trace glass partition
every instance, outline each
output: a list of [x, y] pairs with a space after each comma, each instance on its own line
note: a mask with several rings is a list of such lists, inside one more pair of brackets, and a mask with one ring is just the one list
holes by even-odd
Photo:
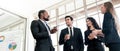
[[26, 25], [27, 19], [23, 17], [8, 11], [4, 9], [0, 8], [0, 51], [14, 51], [12, 50], [17, 51], [25, 51], [26, 36]]

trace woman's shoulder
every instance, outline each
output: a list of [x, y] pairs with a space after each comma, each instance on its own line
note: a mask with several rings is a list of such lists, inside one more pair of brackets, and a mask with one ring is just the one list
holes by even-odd
[[107, 18], [112, 18], [112, 14], [109, 12], [107, 12], [103, 15]]
[[113, 15], [109, 12], [104, 13], [107, 15]]

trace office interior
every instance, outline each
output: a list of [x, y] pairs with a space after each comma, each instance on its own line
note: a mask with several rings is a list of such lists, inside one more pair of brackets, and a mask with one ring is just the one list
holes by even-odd
[[[104, 2], [111, 1], [113, 3], [115, 10], [119, 18], [119, 22], [117, 23], [120, 23], [120, 0], [4, 0], [0, 0], [0, 32], [8, 32], [13, 31], [20, 30], [24, 33], [20, 34], [22, 35], [21, 44], [22, 47], [20, 51], [34, 51], [35, 43], [36, 42], [31, 33], [30, 27], [32, 19], [33, 20], [39, 19], [37, 15], [39, 10], [43, 9], [47, 10], [50, 16], [50, 21], [47, 22], [51, 29], [52, 28], [55, 26], [57, 26], [58, 30], [56, 33], [51, 35], [51, 36], [53, 43], [54, 48], [55, 46], [55, 51], [63, 51], [63, 45], [59, 45], [59, 43], [58, 45], [59, 37], [61, 30], [67, 27], [65, 23], [64, 17], [68, 15], [72, 16], [74, 18], [73, 25], [75, 27], [77, 27], [81, 29], [83, 38], [84, 40], [84, 31], [87, 29], [86, 24], [86, 18], [88, 17], [92, 17], [96, 20], [100, 27], [102, 27], [103, 18], [103, 14], [101, 14], [100, 8], [100, 4], [101, 6]], [[105, 51], [109, 51], [109, 49], [105, 46], [104, 46], [105, 50]], [[85, 46], [84, 51], [87, 51], [87, 46], [83, 45]], [[104, 45], [104, 43], [102, 44]], [[1, 48], [0, 50], [2, 50]]]

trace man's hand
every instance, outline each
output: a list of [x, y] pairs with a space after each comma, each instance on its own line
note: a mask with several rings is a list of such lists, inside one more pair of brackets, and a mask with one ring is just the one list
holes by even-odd
[[70, 34], [66, 34], [64, 38], [65, 40], [65, 41], [70, 39]]
[[51, 31], [50, 29], [51, 34], [58, 32], [57, 31], [57, 27], [54, 27]]

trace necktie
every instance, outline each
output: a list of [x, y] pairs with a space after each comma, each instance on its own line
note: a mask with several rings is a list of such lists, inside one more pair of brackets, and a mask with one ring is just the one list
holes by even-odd
[[[73, 39], [72, 36], [73, 34], [71, 26], [70, 29], [70, 33], [71, 41]], [[73, 45], [71, 43], [71, 50], [73, 50]]]
[[47, 23], [45, 22], [46, 27], [50, 30], [50, 29]]
[[72, 33], [72, 28], [70, 26], [70, 32], [71, 38], [73, 34], [72, 35], [73, 31]]
[[46, 22], [44, 22], [47, 30], [50, 36], [50, 29]]

